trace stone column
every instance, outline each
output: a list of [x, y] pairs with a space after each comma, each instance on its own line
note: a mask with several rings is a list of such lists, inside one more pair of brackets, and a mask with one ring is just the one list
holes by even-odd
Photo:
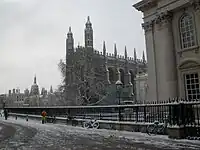
[[109, 71], [107, 65], [105, 65], [105, 76], [106, 80], [105, 78], [106, 84], [111, 84], [109, 76]]
[[191, 2], [193, 6], [195, 11], [195, 15], [196, 27], [196, 31], [197, 35], [196, 33], [197, 38], [198, 42], [197, 40], [198, 44], [200, 44], [200, 31], [199, 27], [200, 21], [200, 0], [191, 0]]
[[130, 71], [129, 73], [128, 68], [125, 67], [125, 69], [124, 73], [125, 71], [124, 76], [125, 76], [124, 79], [124, 83], [126, 87], [129, 87], [131, 82], [130, 75]]
[[157, 69], [156, 67], [158, 82], [158, 96], [159, 100], [166, 100], [170, 98], [173, 98], [178, 96], [177, 89], [177, 78], [176, 59], [176, 54], [173, 41], [172, 20], [172, 14], [168, 12], [164, 12], [166, 13], [162, 13], [156, 18], [155, 23], [155, 42], [156, 40], [155, 46], [157, 65]]
[[121, 81], [121, 78], [120, 74], [121, 74], [119, 70], [119, 68], [116, 69], [116, 74], [117, 80], [116, 81], [118, 81], [118, 80]]
[[129, 93], [129, 97], [133, 96], [133, 84], [131, 82], [131, 74], [128, 70], [128, 81]]
[[134, 85], [131, 83], [131, 74], [128, 70], [128, 82], [129, 86], [130, 86]]
[[[157, 77], [156, 66], [155, 47], [155, 43], [153, 27], [153, 21], [149, 21], [144, 23], [143, 22], [142, 26], [145, 31], [146, 50], [147, 54], [148, 66], [148, 81], [147, 81], [149, 86], [148, 99], [148, 101], [154, 101], [158, 99], [157, 93], [158, 95], [157, 86]], [[138, 87], [135, 87], [135, 93], [138, 97], [138, 92], [136, 92], [137, 88]], [[137, 86], [137, 82], [136, 84], [135, 86]], [[135, 80], [136, 82], [138, 81], [136, 80]]]

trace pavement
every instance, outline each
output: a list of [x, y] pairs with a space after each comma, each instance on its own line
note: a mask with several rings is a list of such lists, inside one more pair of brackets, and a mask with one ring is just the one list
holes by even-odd
[[14, 135], [16, 131], [14, 127], [2, 124], [1, 122], [0, 124], [0, 141], [3, 141]]
[[133, 132], [119, 131], [100, 129], [85, 129], [81, 127], [75, 127], [57, 124], [42, 124], [38, 121], [34, 120], [30, 120], [26, 123], [25, 119], [20, 119], [16, 120], [13, 118], [8, 118], [8, 120], [4, 120], [0, 117], [0, 150], [164, 150], [177, 150], [175, 149], [185, 150], [200, 149], [200, 141], [178, 140], [174, 140], [170, 139], [166, 136], [149, 136], [143, 133], [137, 133]]

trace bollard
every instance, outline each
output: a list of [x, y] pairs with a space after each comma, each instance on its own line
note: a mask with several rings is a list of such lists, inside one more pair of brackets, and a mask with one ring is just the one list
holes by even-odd
[[26, 121], [28, 121], [28, 115], [26, 115]]
[[56, 122], [56, 116], [54, 114], [53, 120], [53, 124], [57, 123]]
[[16, 121], [17, 119], [17, 114], [15, 117]]

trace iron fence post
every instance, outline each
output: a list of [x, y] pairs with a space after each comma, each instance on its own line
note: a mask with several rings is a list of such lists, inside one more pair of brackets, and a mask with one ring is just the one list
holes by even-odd
[[120, 122], [121, 120], [121, 107], [120, 106], [121, 102], [121, 98], [120, 100], [121, 96], [121, 92], [120, 91], [116, 92], [118, 93], [118, 107], [119, 105], [118, 110], [118, 116]]
[[138, 105], [136, 108], [136, 122], [138, 122]]
[[181, 102], [180, 105], [180, 120], [179, 124], [182, 125], [186, 126], [185, 125], [185, 120], [184, 107], [184, 103]]
[[119, 121], [121, 121], [121, 109], [119, 105], [118, 109], [118, 113]]
[[144, 122], [146, 122], [146, 106], [144, 106]]
[[172, 113], [171, 104], [167, 107], [170, 107], [168, 108], [169, 110], [169, 114], [168, 118], [169, 120], [168, 119], [169, 125], [172, 125], [172, 115], [171, 117]]

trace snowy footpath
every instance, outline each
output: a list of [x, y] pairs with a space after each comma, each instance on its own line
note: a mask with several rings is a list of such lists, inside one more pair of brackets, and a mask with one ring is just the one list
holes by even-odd
[[[100, 129], [85, 129], [81, 127], [75, 127], [57, 124], [42, 124], [38, 121], [34, 120], [30, 120], [27, 122], [23, 119], [18, 118], [18, 121], [13, 118], [8, 118], [8, 120], [4, 120], [0, 116], [0, 150], [161, 150], [165, 149], [170, 150], [177, 150], [175, 149], [187, 150], [193, 149], [200, 150], [200, 141], [178, 140], [169, 139], [167, 136], [150, 136], [144, 133], [140, 133], [123, 131], [119, 131]], [[10, 135], [4, 135], [10, 132]], [[9, 132], [5, 130], [11, 131]]]

